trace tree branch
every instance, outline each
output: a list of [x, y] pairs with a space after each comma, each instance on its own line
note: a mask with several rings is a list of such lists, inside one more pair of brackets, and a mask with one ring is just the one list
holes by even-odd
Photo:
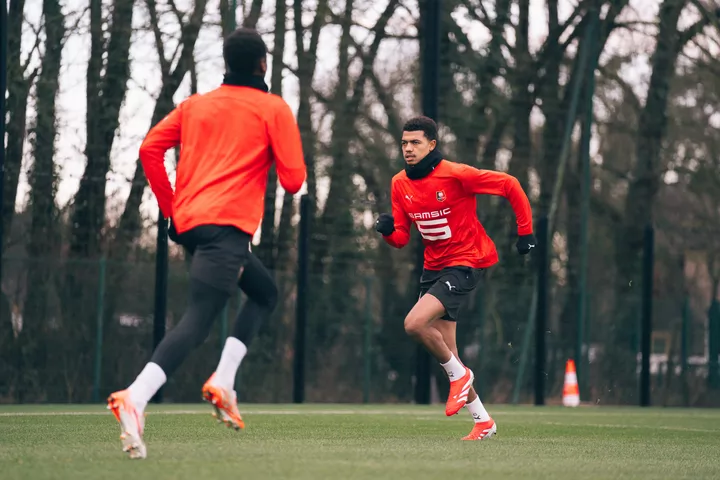
[[602, 75], [618, 84], [625, 94], [627, 99], [628, 96], [631, 100], [631, 102], [633, 107], [636, 111], [640, 112], [642, 108], [640, 101], [630, 85], [615, 72], [611, 72], [607, 69], [599, 65], [598, 64], [598, 69]]
[[164, 45], [158, 19], [155, 0], [146, 0], [147, 5], [150, 17], [150, 23], [153, 31], [156, 49], [158, 54], [162, 77], [169, 75], [170, 67], [169, 63], [165, 56]]
[[245, 18], [243, 24], [244, 27], [247, 28], [255, 29], [257, 25], [261, 13], [263, 1], [261, 0], [253, 0], [251, 6], [249, 14]]
[[177, 6], [174, 0], [168, 0], [169, 6], [170, 4], [171, 9], [176, 16], [178, 23], [181, 27], [182, 28], [185, 22], [184, 20], [185, 14], [185, 12], [182, 12]]
[[678, 43], [678, 48], [681, 52], [684, 46], [692, 39], [697, 35], [702, 32], [705, 27], [709, 25], [710, 21], [709, 17], [705, 16], [699, 20], [683, 31], [679, 32]]

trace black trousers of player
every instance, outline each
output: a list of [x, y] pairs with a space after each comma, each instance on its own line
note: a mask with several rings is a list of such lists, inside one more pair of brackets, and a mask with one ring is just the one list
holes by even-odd
[[276, 307], [278, 294], [275, 281], [259, 259], [248, 250], [252, 236], [233, 227], [212, 225], [205, 225], [193, 229], [180, 235], [178, 241], [191, 254], [189, 295], [187, 309], [180, 322], [165, 336], [152, 355], [151, 361], [159, 365], [169, 377], [181, 364], [190, 352], [206, 339], [215, 320], [238, 287], [249, 297], [236, 318], [231, 334], [249, 347], [261, 324]]

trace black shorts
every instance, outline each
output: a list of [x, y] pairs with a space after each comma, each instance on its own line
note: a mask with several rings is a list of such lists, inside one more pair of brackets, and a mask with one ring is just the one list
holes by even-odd
[[429, 292], [445, 306], [446, 314], [441, 318], [445, 320], [456, 321], [462, 308], [466, 306], [469, 299], [469, 294], [475, 290], [484, 274], [485, 269], [477, 269], [465, 266], [452, 266], [438, 271], [430, 270], [424, 270], [420, 281], [420, 297]]
[[190, 276], [218, 289], [233, 294], [238, 287], [238, 281], [242, 270], [247, 262], [252, 236], [232, 226], [208, 225], [202, 225], [182, 233], [178, 237], [179, 243], [193, 256], [190, 265]]

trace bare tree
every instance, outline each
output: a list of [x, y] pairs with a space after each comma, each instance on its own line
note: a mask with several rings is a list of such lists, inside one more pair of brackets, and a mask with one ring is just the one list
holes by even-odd
[[[7, 66], [8, 84], [7, 112], [8, 116], [6, 129], [8, 140], [5, 162], [5, 179], [3, 203], [5, 206], [2, 217], [4, 232], [9, 232], [13, 217], [23, 153], [24, 144], [26, 137], [26, 117], [29, 92], [34, 80], [39, 72], [39, 67], [29, 71], [29, 64], [40, 40], [40, 36], [36, 35], [35, 45], [29, 54], [25, 63], [21, 62], [21, 45], [25, 0], [11, 0], [9, 5], [8, 22], [8, 62]], [[6, 244], [10, 236], [6, 235], [4, 240]]]
[[[88, 62], [86, 95], [87, 99], [86, 125], [87, 137], [85, 152], [87, 162], [73, 206], [71, 226], [70, 251], [72, 256], [85, 258], [99, 255], [105, 222], [106, 188], [106, 179], [110, 166], [110, 155], [119, 123], [120, 108], [125, 97], [130, 73], [130, 63], [129, 54], [134, 2], [130, 0], [114, 0], [107, 18], [103, 18], [103, 6], [101, 0], [90, 0], [90, 57]], [[105, 36], [106, 25], [108, 32]]]
[[[264, 213], [261, 228], [261, 240], [258, 250], [258, 258], [272, 271], [276, 269], [276, 259], [278, 254], [276, 250], [277, 236], [275, 225], [275, 217], [277, 189], [278, 185], [276, 168], [272, 166], [269, 172], [264, 207]], [[284, 67], [283, 57], [285, 48], [285, 38], [287, 31], [286, 19], [287, 9], [285, 0], [276, 0], [275, 27], [271, 81], [270, 89], [273, 94], [282, 96], [282, 86]], [[284, 197], [290, 197], [287, 202], [288, 210], [292, 207], [292, 196], [286, 193]], [[283, 207], [287, 204], [283, 201]], [[285, 215], [289, 215], [289, 211]]]
[[28, 253], [34, 260], [29, 269], [28, 282], [31, 286], [25, 304], [22, 336], [27, 347], [23, 353], [28, 358], [24, 366], [27, 380], [36, 378], [35, 366], [44, 365], [47, 352], [46, 348], [41, 347], [42, 339], [48, 338], [40, 333], [47, 322], [56, 316], [50, 305], [53, 286], [54, 272], [60, 245], [60, 233], [55, 195], [57, 186], [57, 172], [54, 158], [57, 129], [56, 104], [65, 31], [64, 19], [59, 0], [43, 0], [43, 14], [45, 35], [44, 50], [37, 86], [37, 115], [32, 138], [34, 161], [30, 174], [30, 190], [31, 223]]
[[[185, 20], [186, 14], [176, 9], [177, 20], [181, 26], [181, 36], [174, 53], [168, 58], [165, 51], [165, 46], [159, 22], [155, 0], [145, 0], [150, 16], [150, 25], [153, 31], [162, 77], [162, 84], [152, 116], [151, 125], [154, 126], [174, 108], [173, 97], [185, 76], [191, 68], [194, 48], [202, 23], [207, 1], [199, 0], [195, 2], [193, 11], [189, 14], [189, 18]], [[131, 189], [117, 229], [111, 243], [110, 254], [113, 258], [125, 259], [133, 243], [138, 237], [142, 228], [139, 208], [147, 183], [142, 166], [138, 159], [131, 185]]]
[[[665, 0], [660, 8], [658, 32], [656, 38], [656, 46], [650, 62], [652, 72], [649, 83], [647, 99], [639, 119], [636, 149], [636, 160], [633, 170], [633, 178], [626, 198], [622, 226], [618, 228], [615, 243], [616, 291], [616, 318], [620, 319], [612, 339], [607, 339], [610, 350], [608, 368], [617, 370], [618, 366], [625, 366], [634, 361], [634, 355], [628, 347], [631, 343], [634, 333], [633, 321], [639, 313], [639, 297], [635, 293], [636, 286], [640, 284], [640, 260], [643, 242], [644, 228], [653, 221], [653, 204], [660, 186], [662, 170], [660, 162], [663, 142], [667, 131], [667, 115], [668, 95], [671, 82], [674, 77], [677, 58], [688, 42], [701, 32], [709, 23], [712, 17], [705, 15], [683, 31], [677, 26], [682, 12], [687, 4], [687, 0]], [[616, 392], [630, 393], [635, 376], [629, 375], [616, 375]]]
[[243, 27], [248, 28], [255, 29], [259, 20], [261, 14], [263, 2], [262, 0], [252, 0], [249, 6], [249, 10], [246, 14], [243, 23]]

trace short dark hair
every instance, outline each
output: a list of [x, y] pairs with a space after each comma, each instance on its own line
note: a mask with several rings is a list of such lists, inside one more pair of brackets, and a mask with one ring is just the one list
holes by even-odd
[[427, 139], [431, 141], [438, 139], [438, 128], [436, 122], [427, 116], [418, 116], [408, 120], [403, 127], [403, 131], [423, 131]]
[[267, 54], [267, 47], [261, 36], [255, 30], [247, 28], [238, 28], [226, 37], [223, 46], [223, 56], [228, 69], [231, 73], [249, 74], [253, 74], [259, 67], [260, 60], [265, 59]]

